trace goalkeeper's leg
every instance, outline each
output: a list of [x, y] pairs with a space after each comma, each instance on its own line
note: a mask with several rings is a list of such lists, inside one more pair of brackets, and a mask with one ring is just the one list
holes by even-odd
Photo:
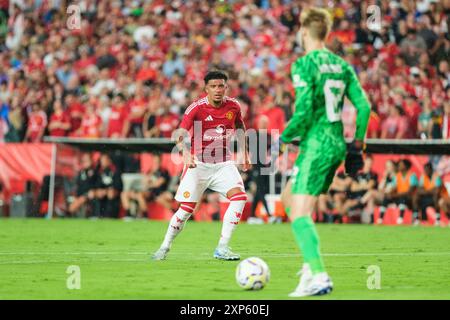
[[284, 188], [281, 194], [281, 201], [283, 205], [285, 211], [288, 216], [290, 216], [291, 207], [292, 189], [292, 181], [293, 180], [289, 179]]
[[336, 169], [339, 167], [345, 155], [345, 143], [343, 147], [323, 150], [306, 150], [300, 154], [294, 167], [295, 174], [292, 179], [292, 195], [290, 199], [291, 207], [290, 214], [292, 230], [296, 241], [303, 255], [304, 264], [301, 277], [300, 282], [295, 291], [290, 294], [291, 297], [298, 297], [327, 294], [332, 291], [333, 285], [330, 278], [326, 272], [320, 251], [319, 237], [314, 223], [312, 219], [313, 212], [316, 207], [319, 195], [327, 192], [334, 178]]
[[300, 282], [295, 291], [290, 294], [290, 297], [299, 297], [326, 294], [332, 292], [332, 282], [325, 270], [324, 264], [321, 256], [320, 249], [319, 237], [317, 233], [315, 225], [311, 217], [317, 202], [318, 198], [317, 196], [298, 194], [293, 194], [291, 201], [291, 224], [295, 239], [303, 255], [304, 263]]

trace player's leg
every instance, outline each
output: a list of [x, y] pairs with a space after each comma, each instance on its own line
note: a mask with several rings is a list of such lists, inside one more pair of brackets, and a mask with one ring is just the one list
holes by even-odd
[[126, 211], [128, 216], [132, 216], [131, 215], [129, 211], [131, 206], [132, 195], [132, 191], [123, 191], [120, 196], [123, 209]]
[[87, 202], [87, 195], [80, 195], [82, 196], [75, 197], [73, 202], [70, 204], [69, 209], [70, 214], [76, 214], [81, 207]]
[[407, 199], [407, 207], [411, 210], [413, 211], [412, 220], [413, 220], [413, 224], [418, 225], [419, 223], [419, 195], [416, 193], [412, 193], [414, 194], [409, 195]]
[[211, 190], [219, 192], [226, 196], [230, 201], [224, 216], [220, 239], [217, 247], [214, 253], [214, 257], [218, 259], [229, 260], [236, 260], [241, 259], [239, 255], [231, 251], [229, 245], [232, 235], [238, 224], [242, 215], [247, 199], [242, 179], [235, 165], [231, 163], [225, 163], [216, 166], [219, 168], [214, 174], [210, 183], [209, 187]]
[[440, 226], [441, 224], [441, 214], [439, 204], [439, 191], [435, 191], [431, 197], [431, 207], [434, 209], [435, 213], [435, 218], [436, 218], [435, 222], [435, 226]]
[[361, 200], [361, 202], [364, 206], [363, 211], [363, 216], [365, 217], [369, 217], [369, 219], [368, 223], [373, 224], [374, 222], [374, 217], [375, 203], [377, 195], [377, 191], [375, 190], [368, 190], [364, 195]]
[[328, 194], [321, 194], [318, 199], [317, 210], [317, 216], [318, 216], [316, 221], [319, 222], [324, 222], [325, 220], [326, 215], [329, 209], [328, 206]]
[[138, 217], [140, 218], [144, 218], [147, 214], [147, 202], [145, 196], [145, 192], [141, 192], [136, 192], [135, 194], [135, 198], [138, 204], [139, 210]]
[[284, 188], [281, 194], [281, 201], [284, 207], [284, 209], [287, 215], [290, 216], [291, 207], [292, 191], [292, 179], [289, 179]]
[[119, 214], [120, 206], [120, 197], [119, 199], [120, 190], [117, 189], [113, 187], [111, 187], [107, 189], [106, 200], [106, 212], [108, 217], [113, 218], [118, 218]]
[[169, 191], [164, 191], [159, 195], [157, 196], [156, 201], [168, 209], [169, 209], [172, 207], [172, 203], [174, 198], [172, 193]]
[[200, 201], [201, 196], [206, 188], [204, 180], [199, 178], [204, 174], [204, 167], [198, 163], [196, 168], [190, 168], [184, 171], [175, 197], [175, 200], [180, 204], [178, 209], [172, 217], [169, 223], [163, 242], [157, 252], [155, 252], [152, 258], [155, 260], [164, 260], [166, 257], [171, 247], [173, 242], [177, 236], [183, 229], [187, 220], [188, 220], [193, 213], [197, 203]]
[[388, 206], [392, 203], [396, 203], [396, 200], [388, 194], [384, 194], [383, 197], [383, 199], [380, 208], [380, 215], [378, 219], [377, 224], [382, 224], [383, 222], [384, 216], [387, 210]]
[[314, 223], [312, 219], [312, 214], [318, 200], [319, 195], [326, 192], [331, 184], [336, 170], [339, 166], [345, 154], [345, 149], [340, 152], [327, 154], [315, 152], [309, 153], [307, 152], [301, 153], [296, 163], [297, 169], [293, 170], [299, 174], [292, 178], [291, 225], [297, 245], [302, 253], [304, 262], [300, 282], [295, 291], [288, 296], [292, 297], [301, 297], [305, 296], [326, 294], [332, 292], [332, 282], [325, 270], [325, 267], [320, 252], [320, 243], [318, 234]]
[[[450, 197], [446, 195], [439, 198], [438, 203], [438, 207], [441, 213], [445, 215], [445, 217], [450, 218], [450, 214], [449, 216], [450, 210]], [[448, 226], [450, 226], [450, 223], [448, 223]]]
[[107, 193], [105, 188], [97, 188], [95, 192], [94, 212], [94, 216], [98, 217], [99, 218], [103, 217], [105, 214], [105, 205], [106, 193]]

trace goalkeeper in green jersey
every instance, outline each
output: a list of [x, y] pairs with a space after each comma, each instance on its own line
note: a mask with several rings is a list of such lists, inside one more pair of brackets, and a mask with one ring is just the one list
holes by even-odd
[[[345, 159], [346, 174], [353, 175], [363, 166], [362, 149], [370, 112], [370, 105], [353, 69], [348, 63], [325, 48], [325, 40], [331, 28], [331, 17], [325, 9], [312, 8], [303, 11], [300, 18], [301, 28], [299, 32], [300, 40], [306, 54], [293, 63], [291, 72], [295, 95], [295, 112], [281, 136], [281, 144], [288, 144], [295, 138], [300, 138], [300, 151], [294, 167], [289, 198], [290, 216], [295, 239], [302, 253], [304, 261], [298, 287], [288, 296], [297, 297], [327, 294], [331, 292], [333, 287], [331, 280], [325, 270], [319, 247], [319, 237], [311, 217], [317, 202], [319, 195], [327, 192], [337, 169]], [[346, 95], [357, 109], [357, 123], [354, 141], [347, 147], [344, 139], [341, 113], [345, 95]]]

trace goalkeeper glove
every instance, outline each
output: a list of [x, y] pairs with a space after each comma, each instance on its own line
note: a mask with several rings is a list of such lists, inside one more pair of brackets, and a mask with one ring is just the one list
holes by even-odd
[[347, 150], [347, 154], [345, 162], [345, 173], [352, 177], [355, 177], [358, 171], [363, 168], [364, 163], [363, 160], [363, 156], [362, 158], [364, 147], [364, 143], [360, 141], [354, 141], [348, 146]]

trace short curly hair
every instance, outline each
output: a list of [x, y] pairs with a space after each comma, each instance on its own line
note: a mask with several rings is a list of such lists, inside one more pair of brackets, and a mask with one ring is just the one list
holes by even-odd
[[204, 80], [206, 86], [208, 84], [209, 80], [222, 79], [226, 81], [228, 80], [228, 77], [225, 72], [218, 70], [212, 70], [214, 71], [210, 71], [205, 75]]

